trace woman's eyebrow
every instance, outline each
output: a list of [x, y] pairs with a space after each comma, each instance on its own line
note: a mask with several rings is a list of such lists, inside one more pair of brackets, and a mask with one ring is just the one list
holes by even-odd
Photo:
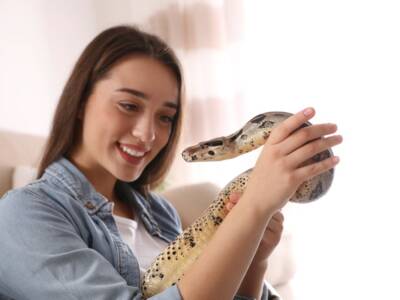
[[170, 102], [168, 101], [164, 103], [164, 107], [165, 106], [169, 108], [173, 108], [172, 109], [178, 110], [178, 105], [174, 102]]
[[146, 94], [140, 91], [130, 88], [120, 88], [115, 91], [124, 92], [125, 92], [137, 97], [142, 98], [146, 100], [150, 99], [149, 98]]
[[[149, 98], [146, 94], [140, 91], [130, 88], [120, 88], [116, 90], [116, 91], [128, 93], [136, 97], [141, 98], [145, 100], [148, 100]], [[178, 105], [174, 102], [166, 101], [164, 104], [164, 106], [177, 110], [178, 109]]]

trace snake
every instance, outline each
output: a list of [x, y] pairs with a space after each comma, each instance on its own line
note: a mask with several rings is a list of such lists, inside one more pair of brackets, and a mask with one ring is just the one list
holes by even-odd
[[[178, 283], [185, 273], [200, 255], [202, 251], [225, 218], [228, 212], [225, 206], [229, 200], [229, 196], [234, 192], [242, 193], [245, 189], [252, 169], [248, 169], [229, 182], [219, 193], [216, 198], [194, 222], [191, 226], [187, 227], [175, 240], [171, 242], [163, 252], [158, 255], [142, 277], [141, 290], [144, 298], [146, 299], [161, 292], [167, 288]], [[279, 111], [259, 114], [247, 122], [242, 128], [230, 135], [211, 139], [186, 148], [182, 153], [183, 159], [187, 162], [216, 161], [230, 159], [251, 151], [265, 144], [273, 129], [293, 114]], [[327, 192], [331, 185], [334, 175], [333, 168], [302, 183], [288, 201], [306, 203], [317, 200]], [[332, 149], [327, 149], [315, 155], [304, 163], [305, 165], [321, 161], [333, 156]], [[305, 122], [300, 128], [310, 126], [311, 122]]]

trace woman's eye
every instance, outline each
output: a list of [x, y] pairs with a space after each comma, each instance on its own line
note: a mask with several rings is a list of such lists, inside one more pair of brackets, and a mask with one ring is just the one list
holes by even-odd
[[173, 123], [174, 121], [174, 117], [165, 115], [163, 116], [160, 117], [160, 118], [162, 122], [169, 123]]
[[119, 104], [124, 110], [129, 111], [136, 111], [138, 108], [138, 106], [134, 104], [130, 103], [121, 103]]

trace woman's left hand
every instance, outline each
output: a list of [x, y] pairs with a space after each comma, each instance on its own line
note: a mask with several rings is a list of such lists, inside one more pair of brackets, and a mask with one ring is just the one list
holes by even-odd
[[[258, 247], [256, 253], [242, 282], [240, 287], [238, 289], [238, 294], [258, 299], [261, 297], [265, 274], [268, 266], [268, 259], [280, 240], [282, 235], [284, 218], [282, 213], [278, 211], [273, 215], [268, 224]], [[234, 207], [241, 197], [241, 193], [235, 193], [230, 196], [229, 202], [225, 205], [228, 212]]]
[[[284, 217], [281, 212], [276, 212], [272, 217], [265, 231], [262, 239], [259, 245], [256, 253], [252, 263], [264, 263], [268, 258], [275, 248], [280, 241], [283, 229], [283, 225]], [[230, 211], [238, 202], [241, 196], [241, 193], [233, 193], [230, 197], [229, 201], [226, 206], [226, 210]]]

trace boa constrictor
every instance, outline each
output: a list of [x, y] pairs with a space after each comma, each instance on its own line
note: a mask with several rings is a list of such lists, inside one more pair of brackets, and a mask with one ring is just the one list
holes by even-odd
[[[186, 271], [198, 257], [227, 214], [225, 207], [231, 193], [236, 191], [243, 192], [247, 183], [251, 168], [238, 176], [225, 186], [214, 201], [193, 224], [185, 230], [158, 256], [144, 275], [142, 282], [142, 292], [145, 298], [150, 297], [177, 283]], [[183, 151], [182, 156], [187, 162], [202, 161], [214, 161], [232, 158], [255, 149], [264, 144], [274, 127], [289, 117], [291, 113], [281, 112], [270, 112], [258, 115], [250, 120], [238, 131], [228, 136], [216, 138], [190, 147]], [[316, 200], [326, 193], [332, 182], [335, 171], [332, 169], [303, 183], [297, 190], [290, 200], [293, 202], [304, 203]], [[307, 163], [317, 162], [333, 156], [332, 150], [328, 149], [312, 157]], [[302, 127], [311, 125], [308, 121]]]

